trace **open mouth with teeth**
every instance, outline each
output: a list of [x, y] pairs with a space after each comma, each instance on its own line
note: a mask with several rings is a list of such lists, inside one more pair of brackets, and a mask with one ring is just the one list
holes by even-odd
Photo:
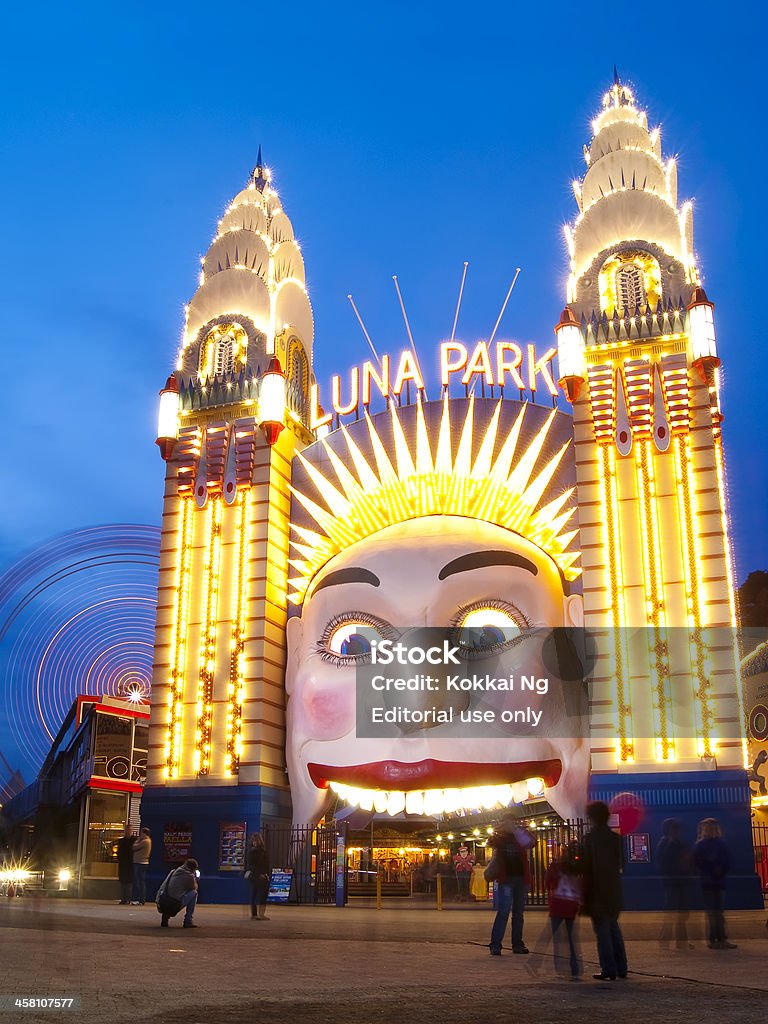
[[350, 805], [366, 810], [395, 815], [403, 812], [433, 816], [464, 810], [492, 809], [541, 795], [545, 787], [556, 786], [563, 768], [559, 759], [514, 763], [482, 763], [448, 762], [427, 759], [416, 762], [402, 762], [390, 760], [347, 766], [333, 766], [310, 763], [307, 767], [313, 783], [320, 789], [329, 789]]

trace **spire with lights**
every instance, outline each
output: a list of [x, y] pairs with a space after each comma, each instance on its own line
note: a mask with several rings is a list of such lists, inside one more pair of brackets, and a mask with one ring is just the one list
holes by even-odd
[[[718, 366], [712, 305], [701, 286], [694, 254], [691, 203], [678, 204], [676, 160], [663, 158], [660, 128], [651, 129], [632, 89], [614, 69], [613, 81], [592, 124], [592, 139], [584, 149], [587, 170], [573, 185], [579, 214], [565, 230], [570, 260], [566, 305], [557, 324], [560, 383], [574, 409], [574, 433], [580, 456], [577, 471], [580, 528], [595, 554], [584, 556], [583, 571], [587, 626], [613, 628], [613, 664], [594, 683], [606, 712], [593, 721], [593, 731], [616, 733], [616, 749], [592, 750], [598, 772], [621, 766], [680, 763], [699, 768], [702, 756], [737, 765], [742, 755], [740, 739], [722, 736], [721, 716], [739, 716], [734, 651], [707, 651], [704, 627], [731, 627], [735, 614], [722, 445]], [[627, 627], [646, 630], [649, 651], [638, 658], [622, 639]], [[670, 655], [673, 638], [693, 630], [681, 654]], [[683, 698], [678, 679], [688, 673], [693, 700]], [[695, 722], [694, 729], [680, 727], [680, 721]]]

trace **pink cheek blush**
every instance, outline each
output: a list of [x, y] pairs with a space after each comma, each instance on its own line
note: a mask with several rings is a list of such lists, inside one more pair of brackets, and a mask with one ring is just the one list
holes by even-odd
[[355, 719], [354, 676], [352, 682], [348, 681], [344, 684], [311, 678], [305, 683], [302, 695], [302, 702], [304, 725], [307, 732], [312, 738], [326, 740], [338, 738], [344, 735], [354, 727]]

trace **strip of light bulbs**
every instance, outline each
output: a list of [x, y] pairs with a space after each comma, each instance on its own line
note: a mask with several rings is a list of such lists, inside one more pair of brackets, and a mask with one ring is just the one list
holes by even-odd
[[378, 813], [387, 813], [392, 816], [402, 813], [436, 816], [461, 810], [489, 810], [541, 796], [544, 790], [543, 779], [536, 778], [508, 785], [407, 791], [362, 789], [330, 781], [330, 789], [351, 806]]

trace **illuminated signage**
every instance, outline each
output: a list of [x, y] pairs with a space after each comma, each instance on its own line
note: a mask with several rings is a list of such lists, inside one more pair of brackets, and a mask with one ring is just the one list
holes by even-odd
[[[549, 394], [554, 397], [558, 394], [551, 364], [558, 350], [549, 347], [541, 357], [533, 344], [520, 345], [510, 341], [499, 341], [492, 344], [479, 340], [471, 351], [460, 340], [440, 343], [440, 383], [447, 388], [456, 380], [466, 387], [479, 379], [489, 386], [511, 386], [520, 391], [536, 392], [540, 379]], [[334, 413], [340, 416], [349, 415], [362, 406], [367, 409], [373, 397], [399, 396], [405, 386], [412, 382], [417, 391], [425, 387], [420, 365], [414, 353], [405, 349], [396, 360], [385, 354], [378, 364], [368, 361], [350, 370], [347, 389], [343, 391], [341, 375], [333, 376], [331, 382], [331, 412], [324, 412], [320, 404], [318, 385], [312, 385], [310, 428], [314, 430], [330, 423]]]

